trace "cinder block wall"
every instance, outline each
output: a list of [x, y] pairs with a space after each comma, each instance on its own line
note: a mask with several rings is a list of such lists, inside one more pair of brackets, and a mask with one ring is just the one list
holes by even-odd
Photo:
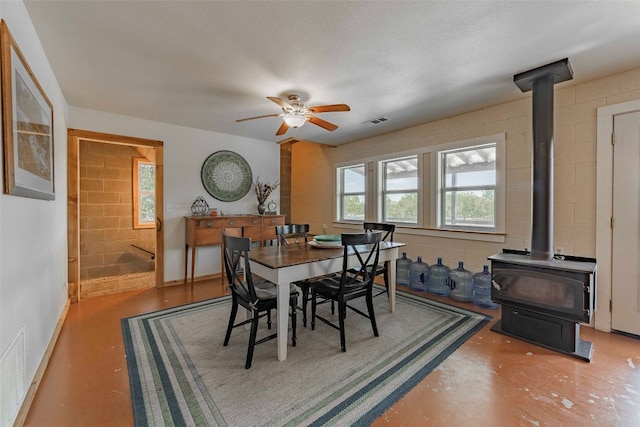
[[[396, 240], [405, 243], [408, 256], [415, 260], [419, 254], [430, 265], [439, 256], [450, 266], [456, 267], [458, 260], [464, 261], [466, 269], [480, 272], [483, 264], [487, 264], [487, 256], [499, 252], [504, 248], [519, 249], [530, 248], [531, 218], [531, 173], [532, 123], [531, 92], [515, 101], [497, 105], [371, 138], [332, 148], [311, 144], [294, 144], [292, 166], [292, 219], [312, 222], [312, 229], [316, 232], [325, 223], [333, 227], [335, 199], [333, 168], [335, 164], [451, 142], [502, 133], [506, 134], [506, 234], [504, 243], [496, 243], [448, 238], [423, 236], [412, 233], [397, 233]], [[596, 182], [597, 108], [640, 99], [640, 68], [579, 84], [565, 83], [555, 87], [554, 190], [554, 247], [563, 247], [565, 254], [595, 257], [596, 219]]]
[[136, 273], [149, 272], [154, 270], [154, 262], [149, 255], [132, 247], [132, 244], [155, 252], [155, 229], [133, 229], [132, 180], [133, 158], [142, 156], [130, 146], [93, 142], [81, 141], [79, 158], [80, 166], [80, 279], [85, 280]]

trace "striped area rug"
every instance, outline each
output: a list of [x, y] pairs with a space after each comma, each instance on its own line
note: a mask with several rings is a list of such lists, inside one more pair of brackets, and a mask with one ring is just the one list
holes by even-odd
[[[374, 337], [368, 320], [349, 310], [346, 320], [347, 353], [340, 352], [339, 332], [318, 321], [315, 331], [302, 327], [301, 312], [298, 318], [297, 347], [289, 345], [287, 361], [278, 362], [275, 339], [256, 346], [251, 370], [244, 369], [249, 330], [234, 328], [228, 348], [222, 345], [231, 305], [229, 296], [123, 319], [122, 324], [136, 426], [233, 426], [368, 425], [419, 382], [486, 323], [492, 317], [404, 293], [397, 292], [396, 313], [387, 313], [387, 297], [381, 296], [374, 299], [380, 337]], [[266, 335], [266, 319], [262, 319], [258, 337]], [[317, 310], [330, 310], [326, 303]]]

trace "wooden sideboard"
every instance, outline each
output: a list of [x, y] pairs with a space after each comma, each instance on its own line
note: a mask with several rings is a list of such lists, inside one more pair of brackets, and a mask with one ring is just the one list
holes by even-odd
[[[251, 238], [252, 242], [259, 242], [261, 246], [267, 241], [275, 239], [275, 225], [284, 225], [285, 215], [223, 215], [225, 216], [211, 216], [185, 217], [185, 276], [184, 281], [186, 285], [187, 277], [189, 252], [191, 252], [191, 288], [193, 288], [195, 269], [196, 250], [197, 246], [222, 245], [222, 233]], [[221, 262], [222, 274], [224, 278], [224, 262]], [[221, 251], [221, 261], [223, 258], [223, 251]]]

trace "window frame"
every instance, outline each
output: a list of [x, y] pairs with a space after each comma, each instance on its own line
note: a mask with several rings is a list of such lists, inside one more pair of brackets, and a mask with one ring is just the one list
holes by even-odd
[[[382, 222], [391, 223], [402, 226], [418, 226], [420, 223], [420, 207], [422, 203], [422, 195], [420, 183], [421, 179], [420, 155], [416, 153], [411, 155], [398, 157], [377, 161], [380, 176], [378, 205], [379, 217], [374, 219], [378, 222]], [[387, 164], [415, 158], [416, 164], [416, 185], [415, 190], [387, 190]], [[387, 207], [386, 200], [388, 194], [409, 194], [411, 193], [416, 194], [416, 222], [396, 221], [390, 221], [387, 217]]]
[[[157, 207], [155, 193], [156, 195], [155, 186], [155, 179], [154, 182], [154, 188], [153, 192], [140, 190], [139, 186], [140, 182], [139, 177], [140, 165], [150, 165], [155, 168], [155, 163], [145, 158], [133, 158], [133, 177], [132, 181], [133, 195], [133, 229], [146, 229], [155, 228], [156, 224], [155, 214]], [[140, 211], [141, 197], [152, 193], [154, 197], [154, 217], [153, 221], [145, 222], [141, 222], [139, 218]]]
[[[364, 165], [366, 190], [365, 195], [365, 221], [382, 222], [381, 193], [382, 183], [381, 162], [418, 155], [418, 224], [396, 223], [396, 232], [401, 234], [502, 243], [506, 242], [506, 133], [495, 134], [455, 141], [365, 158], [360, 158], [356, 161], [347, 161], [334, 164], [336, 181], [334, 228], [352, 231], [359, 229], [363, 221], [345, 220], [341, 219], [340, 194], [340, 169], [350, 167]], [[496, 143], [495, 229], [491, 230], [483, 229], [439, 228], [438, 223], [439, 176], [438, 161], [438, 152], [489, 144]]]
[[[367, 221], [367, 200], [368, 202], [367, 193], [367, 162], [358, 163], [349, 164], [336, 167], [337, 196], [336, 201], [336, 215], [339, 222], [356, 223]], [[361, 192], [346, 192], [344, 186], [344, 172], [348, 169], [354, 169], [356, 168], [362, 168], [364, 171], [364, 190]], [[347, 219], [345, 218], [344, 213], [345, 206], [344, 199], [348, 196], [361, 196], [364, 200], [364, 216], [363, 220]]]
[[[437, 196], [438, 215], [437, 216], [437, 228], [448, 230], [485, 231], [494, 232], [497, 228], [496, 218], [497, 210], [497, 200], [496, 196], [498, 191], [497, 186], [497, 162], [498, 152], [497, 141], [476, 145], [469, 145], [448, 150], [441, 150], [436, 153], [438, 165], [438, 187], [436, 192]], [[472, 151], [476, 149], [486, 148], [491, 147], [495, 149], [496, 158], [495, 165], [495, 171], [496, 179], [493, 185], [472, 185], [466, 186], [454, 185], [448, 186], [446, 183], [446, 174], [447, 170], [446, 161], [446, 156], [451, 154]], [[447, 192], [468, 191], [481, 191], [483, 190], [491, 190], [494, 192], [493, 215], [493, 226], [488, 226], [465, 224], [445, 224], [447, 204], [446, 202]]]

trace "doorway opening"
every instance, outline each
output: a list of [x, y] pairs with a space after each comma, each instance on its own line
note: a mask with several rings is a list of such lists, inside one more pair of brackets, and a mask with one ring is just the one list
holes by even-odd
[[69, 297], [72, 303], [87, 298], [132, 290], [164, 286], [163, 264], [162, 199], [163, 190], [162, 177], [163, 153], [162, 142], [158, 141], [70, 129], [68, 133], [68, 212], [69, 262]]

